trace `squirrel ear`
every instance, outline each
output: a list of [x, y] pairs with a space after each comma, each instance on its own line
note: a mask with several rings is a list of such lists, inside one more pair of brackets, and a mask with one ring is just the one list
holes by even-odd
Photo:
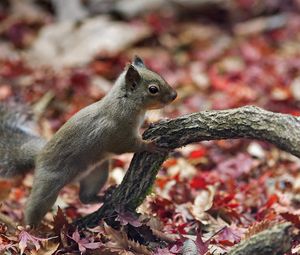
[[126, 84], [126, 88], [129, 88], [130, 90], [134, 90], [140, 81], [141, 79], [140, 75], [136, 69], [132, 64], [130, 64], [126, 72], [125, 79]]
[[145, 65], [143, 61], [140, 57], [136, 55], [134, 58], [133, 63], [134, 66], [141, 67], [145, 67]]

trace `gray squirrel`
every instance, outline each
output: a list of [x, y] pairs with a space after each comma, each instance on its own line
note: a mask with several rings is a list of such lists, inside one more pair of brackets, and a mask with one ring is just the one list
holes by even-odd
[[25, 224], [32, 226], [37, 226], [56, 201], [59, 191], [70, 182], [79, 181], [80, 185], [79, 198], [84, 203], [97, 203], [103, 199], [97, 195], [107, 180], [109, 167], [109, 159], [114, 155], [129, 152], [139, 152], [144, 151], [159, 152], [165, 149], [157, 147], [155, 141], [148, 141], [142, 140], [139, 130], [144, 120], [146, 110], [161, 108], [170, 103], [177, 97], [177, 93], [161, 76], [147, 68], [140, 57], [135, 57], [132, 63], [128, 65], [118, 78], [109, 93], [102, 99], [82, 109], [69, 119], [53, 136], [48, 142], [33, 131], [34, 122], [20, 114], [7, 107], [0, 105], [0, 177], [11, 177], [24, 173], [29, 169], [35, 167], [33, 186], [26, 205], [25, 216]]

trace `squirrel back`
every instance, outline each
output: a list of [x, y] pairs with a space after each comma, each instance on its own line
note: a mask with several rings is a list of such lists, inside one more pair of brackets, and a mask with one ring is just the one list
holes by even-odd
[[35, 132], [36, 125], [32, 119], [32, 115], [28, 109], [22, 105], [20, 105], [13, 103], [0, 103], [0, 177], [7, 178], [26, 173], [34, 167], [36, 157], [46, 143], [46, 141]]

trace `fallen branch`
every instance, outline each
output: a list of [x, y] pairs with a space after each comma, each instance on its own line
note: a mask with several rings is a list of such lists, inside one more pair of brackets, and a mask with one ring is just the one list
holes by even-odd
[[270, 229], [265, 230], [255, 235], [248, 239], [247, 239], [236, 245], [229, 251], [228, 255], [253, 255], [251, 254], [260, 255], [270, 254], [275, 255], [280, 255], [284, 254], [290, 250], [292, 245], [292, 241], [291, 226], [293, 226], [289, 223], [285, 223], [276, 225]]
[[[205, 111], [184, 116], [171, 120], [163, 121], [152, 126], [143, 133], [143, 139], [158, 139], [158, 145], [166, 148], [173, 149], [181, 147], [187, 144], [209, 140], [240, 138], [247, 138], [263, 140], [270, 142], [282, 149], [300, 158], [300, 118], [295, 117], [290, 115], [270, 112], [254, 106], [248, 106], [229, 110], [215, 111]], [[124, 210], [133, 211], [141, 204], [150, 191], [155, 179], [156, 175], [162, 164], [167, 157], [167, 153], [159, 154], [144, 152], [135, 154], [132, 160], [129, 168], [122, 182], [105, 202], [99, 210], [75, 222], [79, 227], [92, 227], [97, 225], [101, 219], [105, 219], [108, 224], [113, 224], [116, 215], [116, 211]]]

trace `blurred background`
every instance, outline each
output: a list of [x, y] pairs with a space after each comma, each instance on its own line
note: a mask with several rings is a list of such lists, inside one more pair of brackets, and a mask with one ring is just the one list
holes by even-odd
[[82, 107], [102, 97], [111, 87], [115, 79], [135, 54], [141, 56], [149, 67], [159, 73], [173, 86], [177, 89], [179, 96], [175, 103], [165, 109], [165, 114], [170, 117], [208, 109], [224, 109], [249, 104], [255, 104], [271, 110], [299, 115], [300, 85], [300, 33], [299, 0], [262, 0], [172, 0], [168, 1], [158, 0], [149, 1], [143, 0], [0, 0], [0, 101], [12, 98], [34, 104], [37, 109], [48, 121], [50, 131], [54, 131], [68, 118]]
[[[170, 118], [194, 112], [213, 109], [226, 109], [251, 104], [270, 110], [300, 116], [300, 0], [290, 0], [128, 0], [0, 0], [0, 101], [15, 101], [30, 105], [40, 123], [42, 134], [48, 138], [71, 116], [83, 107], [101, 98], [108, 92], [116, 78], [135, 54], [141, 56], [148, 67], [161, 74], [179, 93], [175, 102], [161, 110], [150, 113], [148, 121], [155, 121], [161, 118]], [[143, 204], [145, 212], [155, 215], [163, 224], [162, 230], [173, 233], [196, 233], [196, 222], [201, 222], [204, 233], [211, 236], [226, 225], [226, 235], [221, 234], [213, 241], [222, 252], [238, 242], [249, 225], [258, 221], [279, 219], [291, 212], [299, 214], [300, 161], [265, 142], [242, 140], [212, 141], [186, 147], [173, 153], [170, 159], [164, 163], [153, 188], [157, 196], [151, 197]], [[1, 196], [6, 199], [1, 208], [2, 212], [14, 219], [21, 220], [23, 207], [32, 179], [24, 179], [22, 185], [8, 186], [6, 194]], [[57, 203], [72, 220], [97, 208], [79, 205], [76, 188], [65, 187]], [[112, 183], [119, 183], [131, 158], [124, 154], [118, 160], [112, 173]], [[6, 190], [2, 183], [1, 194]]]

